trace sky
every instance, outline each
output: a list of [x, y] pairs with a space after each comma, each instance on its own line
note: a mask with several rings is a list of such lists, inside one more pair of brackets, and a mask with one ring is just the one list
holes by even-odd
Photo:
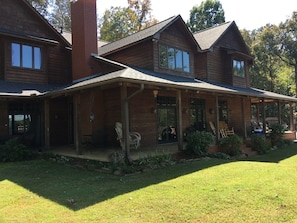
[[[297, 11], [297, 0], [220, 0], [225, 13], [225, 18], [226, 22], [230, 21], [234, 21], [240, 29], [244, 29], [251, 30], [259, 28], [268, 24], [272, 24], [279, 25], [280, 22], [283, 22], [292, 15], [293, 11]], [[185, 0], [181, 1], [175, 0], [151, 0], [152, 6], [152, 14], [158, 21], [162, 21], [172, 16], [181, 15], [186, 23], [189, 19], [190, 11], [193, 6], [199, 6], [203, 0]], [[111, 6], [118, 6], [125, 7], [128, 5], [127, 0], [97, 0], [98, 17], [102, 17], [106, 9], [110, 9]]]

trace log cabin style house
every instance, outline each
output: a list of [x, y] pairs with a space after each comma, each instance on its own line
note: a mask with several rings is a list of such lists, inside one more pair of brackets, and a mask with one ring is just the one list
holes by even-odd
[[[81, 145], [86, 137], [90, 137], [98, 147], [120, 147], [115, 130], [115, 122], [121, 122], [123, 129], [124, 147], [128, 148], [128, 132], [139, 132], [141, 136], [141, 148], [148, 147], [154, 148], [170, 144], [182, 150], [185, 144], [184, 136], [189, 129], [211, 131], [210, 122], [217, 126], [214, 133], [219, 138], [219, 124], [222, 120], [234, 128], [235, 133], [246, 139], [250, 133], [250, 123], [253, 116], [252, 106], [257, 107], [257, 114], [261, 113], [263, 118], [266, 103], [275, 103], [278, 107], [279, 120], [281, 120], [281, 104], [291, 104], [291, 115], [296, 98], [256, 89], [250, 86], [249, 68], [253, 63], [253, 59], [235, 23], [229, 22], [192, 34], [181, 17], [178, 15], [117, 41], [109, 43], [98, 41], [97, 36], [96, 0], [80, 0], [71, 3], [72, 11], [72, 34], [58, 32], [25, 0], [1, 0], [0, 15], [0, 137], [2, 141], [17, 135], [28, 145], [48, 150], [53, 147], [73, 145], [78, 155], [81, 153]], [[291, 138], [295, 138], [292, 114], [288, 128], [292, 133]]]

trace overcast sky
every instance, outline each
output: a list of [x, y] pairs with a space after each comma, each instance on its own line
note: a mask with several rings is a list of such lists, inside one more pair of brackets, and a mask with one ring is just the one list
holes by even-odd
[[[221, 3], [225, 12], [225, 17], [226, 21], [235, 21], [239, 29], [244, 29], [251, 30], [259, 28], [269, 23], [278, 25], [281, 22], [292, 16], [293, 11], [297, 11], [297, 0], [234, 0], [220, 0]], [[173, 0], [151, 0], [152, 6], [152, 14], [157, 20], [161, 21], [176, 15], [181, 15], [185, 22], [189, 19], [190, 10], [196, 5], [199, 6], [203, 0], [185, 0], [181, 1]], [[102, 17], [106, 9], [110, 9], [111, 6], [120, 6], [125, 7], [128, 5], [127, 0], [97, 0], [98, 16]]]

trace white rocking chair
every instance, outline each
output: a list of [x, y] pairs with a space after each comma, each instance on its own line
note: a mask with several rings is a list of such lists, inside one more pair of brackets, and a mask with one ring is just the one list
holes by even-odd
[[[138, 149], [140, 145], [141, 137], [140, 133], [136, 132], [131, 132], [130, 131], [128, 139], [129, 138], [128, 144], [131, 149], [131, 147], [137, 149]], [[117, 134], [117, 140], [121, 141], [120, 142], [121, 147], [124, 151], [125, 147], [125, 143], [122, 132], [122, 124], [120, 122], [116, 122], [115, 126], [115, 130]]]

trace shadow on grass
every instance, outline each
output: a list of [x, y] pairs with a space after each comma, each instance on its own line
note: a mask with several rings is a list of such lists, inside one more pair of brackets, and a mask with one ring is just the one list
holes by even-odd
[[[38, 195], [55, 202], [72, 210], [76, 211], [113, 198], [148, 186], [153, 185], [182, 176], [208, 168], [219, 165], [225, 164], [233, 161], [229, 160], [209, 159], [204, 159], [200, 161], [183, 163], [164, 168], [127, 176], [118, 176], [80, 169], [63, 165], [48, 161], [40, 160], [12, 163], [0, 163], [0, 183], [5, 180], [9, 180]], [[270, 162], [276, 162], [288, 158], [297, 154], [297, 146], [295, 145], [285, 149], [275, 150], [268, 154], [244, 159], [245, 161]], [[73, 199], [76, 203], [71, 205], [68, 199]]]

